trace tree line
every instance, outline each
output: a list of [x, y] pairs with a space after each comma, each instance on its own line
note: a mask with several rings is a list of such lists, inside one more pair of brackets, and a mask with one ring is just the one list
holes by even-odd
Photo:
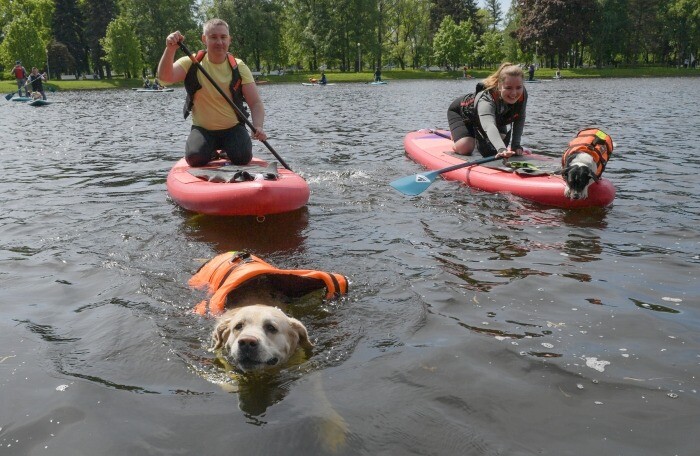
[[481, 8], [475, 0], [203, 0], [0, 0], [0, 63], [6, 73], [18, 59], [24, 64], [50, 70], [52, 76], [63, 74], [97, 74], [101, 77], [110, 77], [114, 74], [135, 77], [154, 72], [163, 49], [165, 36], [176, 29], [184, 33], [191, 50], [200, 48], [201, 24], [208, 18], [219, 17], [229, 22], [232, 39], [231, 51], [255, 70], [264, 72], [279, 69], [359, 71], [388, 66], [404, 69], [437, 66], [449, 68], [494, 66], [505, 60], [555, 67], [638, 65], [695, 65], [700, 47], [700, 0], [513, 0], [508, 11], [502, 11], [498, 0], [486, 0]]

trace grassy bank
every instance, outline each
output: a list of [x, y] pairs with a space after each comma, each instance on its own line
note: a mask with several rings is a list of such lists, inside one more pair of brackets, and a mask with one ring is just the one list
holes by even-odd
[[[560, 70], [563, 78], [626, 78], [649, 77], [700, 77], [700, 69], [695, 69], [656, 67], [640, 67], [642, 68], [568, 69]], [[62, 81], [52, 80], [48, 82], [48, 90], [88, 90], [120, 88], [124, 89], [140, 87], [142, 83], [141, 79], [127, 79], [115, 78], [103, 80], [70, 80]], [[425, 79], [451, 79], [462, 78], [462, 71], [447, 71], [433, 72], [418, 70], [387, 70], [382, 72], [383, 79], [387, 81], [396, 80]], [[326, 71], [328, 82], [347, 83], [363, 83], [371, 81], [373, 77], [373, 72], [364, 72], [358, 73], [348, 72]], [[271, 83], [294, 83], [307, 82], [310, 77], [319, 78], [321, 72], [295, 72], [279, 76], [267, 76], [263, 78]], [[548, 79], [554, 77], [555, 69], [541, 68], [536, 71], [535, 78]], [[10, 80], [0, 81], [0, 93], [8, 93], [14, 91], [16, 87], [15, 82]], [[485, 78], [493, 69], [477, 70], [469, 70], [469, 75], [477, 79]]]

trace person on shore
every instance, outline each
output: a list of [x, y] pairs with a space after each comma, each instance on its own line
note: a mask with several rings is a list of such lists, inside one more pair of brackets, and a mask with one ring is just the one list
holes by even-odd
[[380, 82], [382, 81], [381, 74], [381, 69], [380, 67], [376, 67], [376, 69], [374, 73], [374, 82]]
[[[252, 140], [246, 129], [246, 120], [235, 111], [192, 61], [189, 55], [174, 61], [174, 56], [184, 36], [177, 30], [167, 36], [165, 49], [158, 66], [158, 74], [161, 80], [167, 83], [174, 83], [184, 81], [187, 94], [183, 111], [185, 118], [192, 112], [192, 127], [186, 143], [185, 152], [185, 159], [190, 166], [203, 166], [218, 156], [217, 150], [223, 151], [234, 165], [245, 165], [252, 160]], [[252, 117], [251, 121], [255, 131], [251, 137], [264, 142], [268, 137], [263, 129], [265, 114], [264, 106], [257, 90], [251, 70], [242, 60], [236, 58], [228, 52], [231, 41], [228, 24], [220, 19], [211, 19], [204, 24], [201, 39], [206, 47], [206, 51], [200, 51], [192, 56], [230, 97], [243, 114], [248, 115], [243, 102], [247, 103]]]
[[[506, 62], [501, 65], [498, 70], [477, 84], [475, 92], [468, 94], [453, 101], [448, 109], [447, 115], [453, 141], [453, 150], [459, 155], [471, 155], [475, 148], [485, 157], [497, 154], [505, 158], [523, 153], [521, 141], [526, 115], [527, 93], [525, 89], [523, 71], [519, 66]], [[512, 124], [511, 130], [507, 134], [507, 126]]]
[[39, 94], [43, 100], [47, 100], [46, 95], [44, 90], [43, 83], [46, 79], [45, 75], [39, 73], [38, 67], [33, 67], [31, 73], [30, 73], [26, 83], [27, 85], [31, 85], [32, 91], [32, 98], [36, 99], [37, 95], [34, 94]]
[[16, 80], [18, 91], [18, 96], [22, 98], [22, 89], [24, 88], [25, 92], [25, 96], [29, 97], [29, 93], [27, 90], [26, 86], [27, 72], [25, 68], [21, 65], [21, 61], [17, 60], [15, 65], [11, 71], [14, 76]]
[[528, 70], [529, 78], [528, 80], [530, 81], [534, 81], [535, 67], [534, 63], [531, 63]]

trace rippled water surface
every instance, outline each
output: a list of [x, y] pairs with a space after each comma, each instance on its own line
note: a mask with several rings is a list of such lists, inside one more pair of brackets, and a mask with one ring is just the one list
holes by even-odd
[[[312, 194], [306, 209], [265, 219], [201, 217], [178, 208], [166, 197], [166, 172], [182, 154], [189, 123], [180, 116], [184, 93], [137, 94], [130, 91], [58, 92], [50, 98], [57, 103], [42, 109], [0, 99], [0, 160], [5, 176], [0, 183], [0, 455], [344, 454], [525, 455], [697, 455], [695, 436], [700, 429], [700, 288], [698, 284], [700, 200], [698, 147], [700, 106], [697, 77], [687, 79], [565, 80], [528, 85], [530, 98], [524, 143], [537, 151], [558, 156], [579, 129], [595, 125], [607, 130], [617, 145], [606, 175], [618, 188], [612, 208], [571, 211], [541, 207], [514, 197], [477, 192], [442, 180], [418, 197], [405, 197], [387, 186], [388, 181], [420, 171], [403, 153], [402, 138], [410, 130], [445, 126], [449, 101], [471, 89], [471, 81], [394, 81], [387, 85], [339, 84], [334, 86], [268, 85], [259, 88], [266, 105], [269, 142], [309, 183]], [[204, 296], [185, 285], [204, 260], [227, 250], [248, 250], [283, 268], [313, 268], [340, 272], [351, 278], [351, 293], [341, 301], [322, 303], [316, 295], [301, 301], [290, 311], [306, 324], [316, 345], [311, 355], [272, 375], [243, 377], [226, 370], [206, 348], [213, 321], [192, 315], [190, 308]], [[255, 155], [272, 158], [259, 143]]]

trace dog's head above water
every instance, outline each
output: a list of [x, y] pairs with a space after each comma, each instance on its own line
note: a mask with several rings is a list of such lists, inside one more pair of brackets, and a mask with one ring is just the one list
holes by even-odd
[[588, 163], [582, 162], [580, 163], [573, 163], [564, 169], [562, 173], [565, 183], [565, 196], [570, 199], [575, 200], [588, 198], [588, 189], [591, 184], [598, 181], [598, 179], [595, 172]]
[[266, 305], [255, 304], [236, 308], [226, 311], [218, 320], [212, 336], [213, 341], [212, 348], [221, 350], [226, 359], [242, 371], [255, 371], [281, 365], [287, 362], [299, 347], [307, 349], [312, 347], [307, 331], [303, 324], [298, 320], [288, 316], [278, 308]]

